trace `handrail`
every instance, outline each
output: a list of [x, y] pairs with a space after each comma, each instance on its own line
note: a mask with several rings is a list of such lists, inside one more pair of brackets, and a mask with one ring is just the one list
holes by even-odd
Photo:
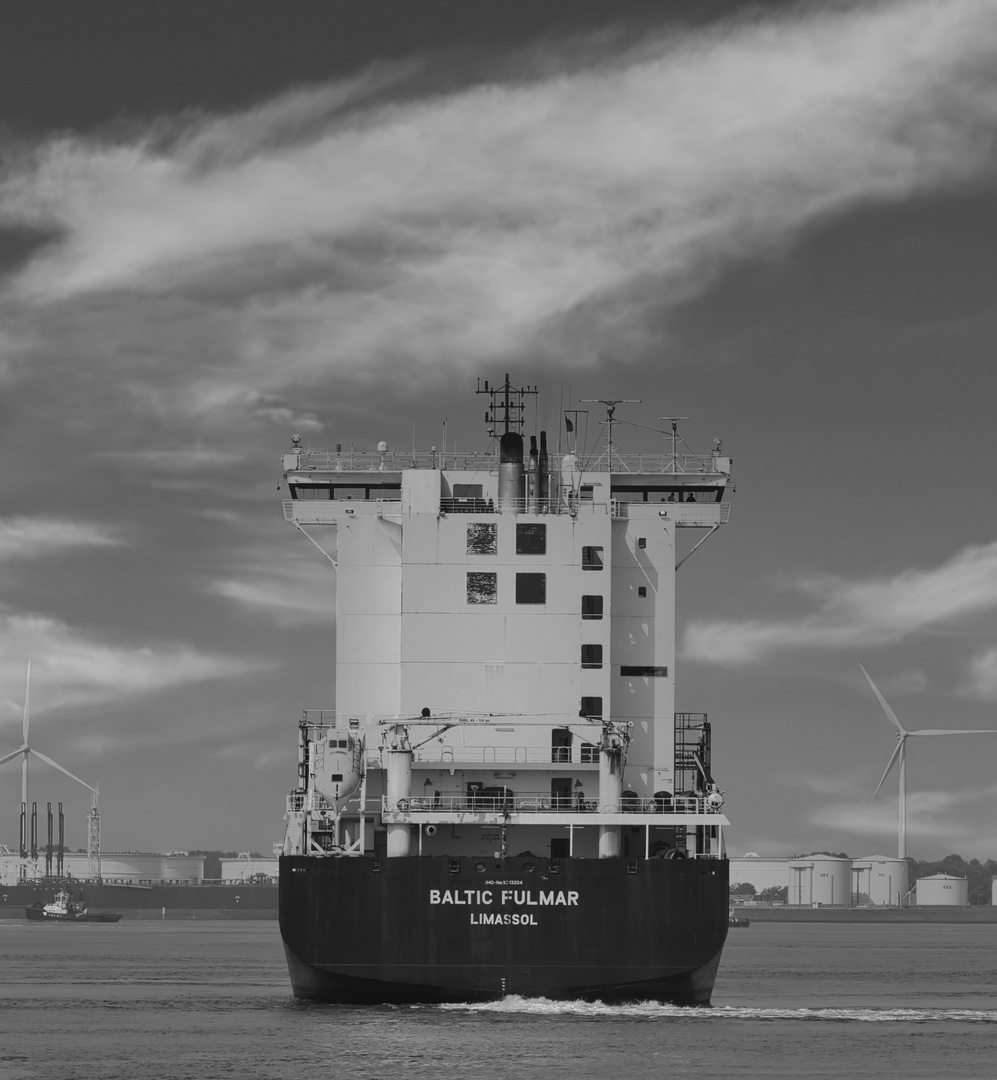
[[668, 800], [636, 797], [622, 797], [619, 802], [600, 803], [599, 799], [577, 795], [557, 796], [547, 792], [527, 792], [500, 794], [469, 794], [461, 792], [409, 796], [390, 801], [386, 795], [380, 798], [380, 808], [383, 813], [433, 812], [438, 814], [461, 813], [572, 813], [703, 814], [714, 812], [703, 797], [677, 796]]
[[[498, 472], [499, 456], [492, 452], [459, 453], [434, 451], [424, 452], [398, 451], [343, 451], [299, 449], [283, 456], [287, 471], [369, 472], [373, 473], [398, 472], [408, 469], [439, 469]], [[673, 454], [669, 453], [625, 454], [614, 452], [612, 462], [594, 468], [584, 461], [578, 463], [584, 473], [627, 473], [651, 475], [728, 475], [715, 455]]]

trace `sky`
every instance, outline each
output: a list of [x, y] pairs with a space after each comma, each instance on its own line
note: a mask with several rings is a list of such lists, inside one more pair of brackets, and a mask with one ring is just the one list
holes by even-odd
[[[548, 0], [295, 3], [12, 2], [3, 8], [0, 67], [0, 757], [20, 746], [26, 663], [31, 660], [31, 744], [100, 790], [104, 850], [269, 850], [282, 837], [284, 796], [294, 782], [300, 709], [333, 706], [334, 576], [316, 551], [282, 519], [279, 456], [298, 432], [307, 446], [443, 445], [487, 450], [477, 379], [539, 385], [537, 419], [553, 432], [569, 399], [621, 397], [615, 438], [625, 451], [661, 449], [661, 416], [680, 415], [690, 447], [706, 453], [717, 436], [734, 461], [731, 521], [679, 569], [677, 709], [708, 712], [714, 729], [714, 775], [726, 795], [731, 855], [844, 851], [855, 857], [896, 852], [896, 771], [872, 799], [896, 739], [858, 664], [864, 665], [906, 728], [997, 728], [997, 519], [988, 467], [997, 376], [997, 0], [775, 3]], [[997, 734], [915, 739], [908, 748], [908, 854], [997, 858]], [[66, 803], [68, 845], [85, 847], [89, 792], [36, 761], [30, 799]], [[21, 776], [15, 761], [0, 767], [0, 840], [16, 847]], [[588, 449], [601, 438], [599, 406], [588, 407]]]

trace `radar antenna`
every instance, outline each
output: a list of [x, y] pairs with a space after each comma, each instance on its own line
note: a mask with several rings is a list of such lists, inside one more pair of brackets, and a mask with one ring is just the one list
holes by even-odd
[[684, 441], [678, 433], [678, 422], [691, 419], [687, 416], [666, 416], [657, 418], [660, 421], [670, 421], [671, 429], [670, 433], [666, 432], [665, 437], [670, 439], [671, 443], [671, 459], [665, 471], [674, 473], [679, 472], [678, 444]]
[[[596, 460], [590, 468], [595, 469], [605, 460], [608, 470], [612, 473], [615, 450], [614, 445], [613, 429], [615, 424], [621, 422], [614, 418], [617, 404], [630, 403], [640, 403], [642, 399], [580, 399], [581, 403], [601, 403], [607, 407], [607, 417], [606, 422], [607, 434], [606, 449]], [[620, 466], [625, 468], [623, 461], [616, 453]]]

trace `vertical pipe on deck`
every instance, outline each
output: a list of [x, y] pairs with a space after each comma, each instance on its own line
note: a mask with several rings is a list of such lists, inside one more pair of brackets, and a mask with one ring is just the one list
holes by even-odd
[[[413, 753], [410, 744], [407, 729], [402, 725], [396, 725], [389, 730], [387, 738], [387, 784], [386, 788], [387, 810], [391, 812], [406, 812], [410, 803]], [[387, 823], [387, 857], [409, 856], [411, 847], [411, 828], [408, 821]]]
[[[617, 733], [606, 730], [601, 741], [599, 760], [600, 765], [599, 784], [599, 813], [620, 813], [622, 792], [622, 759], [623, 741]], [[599, 858], [619, 857], [621, 849], [621, 827], [617, 825], [599, 825]]]

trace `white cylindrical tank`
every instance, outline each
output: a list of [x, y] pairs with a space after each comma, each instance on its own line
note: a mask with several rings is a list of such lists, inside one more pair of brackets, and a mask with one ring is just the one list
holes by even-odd
[[857, 893], [859, 904], [870, 904], [882, 906], [898, 906], [907, 895], [910, 888], [908, 860], [893, 857], [874, 855], [853, 861], [852, 880], [853, 904]]
[[916, 905], [921, 906], [966, 906], [968, 902], [968, 883], [967, 879], [945, 874], [937, 874], [916, 881]]
[[991, 891], [991, 905], [997, 906], [997, 876], [992, 880]]
[[851, 906], [851, 872], [852, 864], [850, 859], [824, 855], [812, 855], [809, 860], [813, 863], [813, 875], [811, 903], [826, 906]]

